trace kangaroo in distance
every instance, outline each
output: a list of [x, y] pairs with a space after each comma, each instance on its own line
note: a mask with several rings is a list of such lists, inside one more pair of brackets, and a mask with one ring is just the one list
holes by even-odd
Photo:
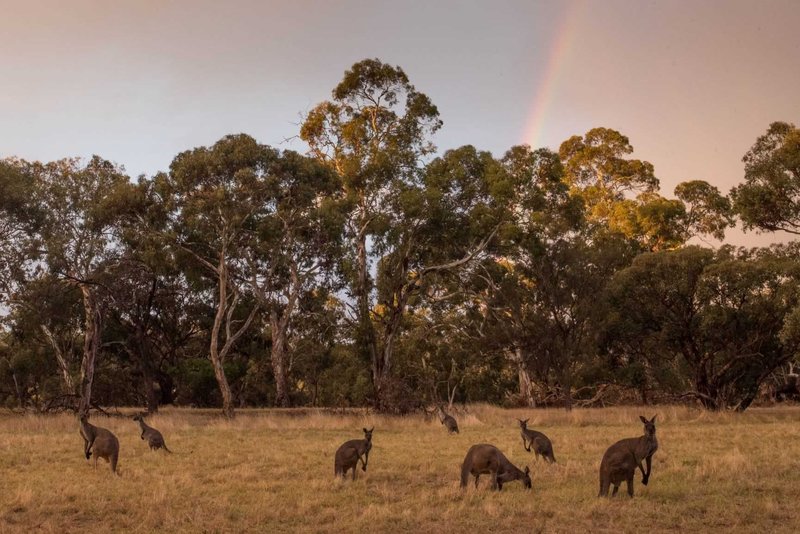
[[[607, 449], [602, 459], [600, 467], [600, 491], [598, 496], [608, 496], [609, 486], [614, 485], [612, 496], [616, 495], [622, 480], [626, 481], [629, 496], [633, 498], [633, 479], [637, 466], [643, 474], [642, 484], [647, 486], [651, 471], [651, 460], [658, 447], [658, 443], [655, 434], [655, 415], [650, 421], [640, 415], [640, 419], [644, 425], [644, 435], [637, 438], [629, 438], [619, 441]], [[646, 461], [647, 472], [642, 465], [642, 460]]]
[[475, 487], [477, 488], [480, 474], [490, 474], [492, 478], [491, 488], [501, 492], [504, 483], [516, 480], [522, 480], [525, 489], [532, 489], [529, 466], [526, 466], [524, 472], [512, 464], [499, 449], [490, 444], [476, 444], [469, 449], [462, 465], [461, 474], [461, 487], [466, 488], [470, 473], [475, 477]]
[[449, 434], [455, 433], [458, 434], [459, 430], [457, 422], [455, 418], [445, 412], [441, 406], [437, 405], [437, 411], [439, 418], [441, 422], [447, 429]]
[[147, 441], [151, 450], [155, 450], [162, 448], [167, 452], [171, 454], [172, 452], [167, 447], [164, 439], [161, 433], [157, 430], [147, 425], [144, 420], [143, 415], [140, 414], [133, 416], [133, 420], [138, 422], [142, 432], [141, 435], [141, 439]]
[[85, 414], [80, 416], [80, 433], [85, 442], [84, 454], [88, 461], [93, 453], [95, 457], [94, 467], [97, 468], [97, 462], [98, 458], [102, 458], [109, 462], [112, 472], [119, 474], [117, 471], [117, 465], [119, 453], [119, 442], [116, 436], [107, 429], [95, 426], [89, 423]]
[[549, 438], [540, 432], [533, 430], [527, 428], [527, 423], [530, 419], [518, 420], [521, 430], [521, 435], [525, 449], [529, 452], [534, 451], [537, 462], [540, 455], [551, 464], [557, 462], [554, 456], [552, 444]]
[[352, 469], [352, 480], [356, 480], [356, 470], [359, 460], [362, 462], [362, 470], [366, 472], [368, 463], [368, 456], [372, 446], [371, 442], [374, 426], [370, 429], [363, 428], [365, 439], [351, 440], [346, 442], [339, 447], [335, 455], [335, 476], [340, 476], [345, 477], [348, 470]]

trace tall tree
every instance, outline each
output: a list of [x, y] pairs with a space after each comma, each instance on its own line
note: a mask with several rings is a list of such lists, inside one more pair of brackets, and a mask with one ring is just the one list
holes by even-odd
[[248, 248], [247, 255], [250, 290], [265, 312], [271, 339], [270, 360], [276, 387], [276, 405], [288, 408], [291, 403], [288, 379], [289, 367], [289, 331], [299, 311], [301, 301], [314, 292], [333, 287], [337, 260], [340, 256], [343, 215], [338, 197], [340, 182], [336, 174], [315, 160], [287, 150], [275, 159], [265, 177], [272, 200], [253, 216], [256, 221], [256, 233]]
[[95, 156], [85, 163], [78, 159], [66, 159], [49, 163], [19, 161], [13, 162], [34, 186], [33, 198], [40, 218], [27, 234], [23, 249], [27, 259], [24, 270], [29, 279], [39, 278], [48, 272], [61, 281], [78, 289], [82, 296], [84, 317], [83, 328], [83, 354], [81, 364], [78, 411], [85, 415], [90, 407], [95, 364], [100, 348], [102, 328], [104, 292], [104, 278], [120, 253], [120, 222], [126, 198], [133, 192], [133, 185], [121, 169], [110, 162]]
[[792, 124], [783, 122], [774, 122], [769, 127], [766, 133], [758, 138], [753, 146], [743, 158], [745, 165], [745, 182], [731, 190], [735, 211], [739, 214], [745, 229], [755, 229], [767, 231], [784, 231], [788, 233], [800, 235], [800, 130]]
[[213, 289], [214, 318], [210, 333], [209, 356], [221, 394], [223, 415], [231, 419], [234, 415], [233, 394], [227, 379], [223, 364], [239, 340], [251, 326], [259, 311], [259, 306], [247, 292], [247, 258], [250, 246], [254, 243], [258, 214], [272, 198], [266, 177], [277, 153], [246, 135], [232, 135], [223, 138], [211, 147], [201, 147], [181, 153], [173, 160], [169, 173], [155, 176], [155, 193], [163, 200], [168, 219], [166, 242], [178, 248], [179, 261], [190, 278]]
[[387, 197], [398, 189], [401, 184], [412, 182], [417, 178], [424, 158], [435, 150], [430, 137], [441, 125], [438, 110], [424, 93], [417, 91], [401, 68], [388, 65], [376, 59], [355, 63], [332, 92], [332, 100], [321, 103], [310, 112], [302, 125], [300, 135], [309, 145], [312, 154], [336, 170], [343, 182], [343, 192], [351, 208], [346, 225], [346, 235], [351, 247], [345, 263], [349, 279], [349, 292], [355, 302], [356, 344], [362, 356], [371, 363], [376, 402], [380, 404], [382, 385], [389, 372], [385, 355], [380, 354], [372, 313], [374, 283], [371, 275], [370, 246], [381, 240], [389, 228], [391, 219], [385, 211]]
[[617, 204], [636, 195], [644, 193], [654, 193], [658, 191], [659, 182], [654, 173], [653, 165], [646, 161], [626, 158], [634, 150], [627, 137], [612, 129], [604, 128], [594, 128], [582, 136], [574, 136], [562, 143], [559, 152], [564, 168], [564, 179], [570, 188], [572, 194], [581, 198], [586, 205], [588, 221], [596, 223], [615, 224], [614, 212]]

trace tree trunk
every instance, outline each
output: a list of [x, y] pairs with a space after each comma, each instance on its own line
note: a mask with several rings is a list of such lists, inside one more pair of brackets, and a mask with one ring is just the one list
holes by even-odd
[[174, 383], [171, 376], [158, 370], [156, 371], [156, 381], [159, 387], [159, 400], [160, 404], [166, 404], [170, 405], [174, 403], [173, 388], [174, 390]]
[[223, 367], [223, 359], [224, 353], [221, 354], [219, 347], [220, 339], [220, 330], [225, 319], [228, 306], [228, 297], [227, 293], [228, 277], [227, 266], [225, 262], [225, 249], [221, 254], [217, 273], [218, 275], [218, 287], [219, 297], [214, 323], [212, 327], [209, 355], [222, 398], [222, 411], [224, 416], [231, 420], [234, 416], [233, 396]]
[[53, 349], [60, 370], [62, 374], [63, 384], [63, 392], [72, 396], [75, 392], [75, 387], [74, 382], [70, 374], [69, 367], [60, 345], [51, 331], [45, 325], [41, 325], [41, 329]]
[[711, 410], [718, 410], [721, 406], [717, 397], [717, 393], [716, 388], [712, 387], [709, 381], [708, 375], [705, 368], [701, 363], [698, 364], [695, 376], [695, 389], [699, 396], [697, 396], [704, 408]]
[[146, 401], [146, 410], [148, 414], [153, 414], [158, 412], [159, 404], [159, 396], [155, 386], [155, 377], [148, 365], [143, 368], [143, 377]]
[[372, 379], [375, 397], [374, 402], [376, 408], [380, 407], [383, 394], [383, 379], [384, 373], [381, 354], [377, 350], [376, 336], [370, 313], [370, 293], [371, 285], [370, 281], [366, 239], [366, 228], [369, 221], [365, 216], [359, 221], [361, 225], [357, 240], [357, 276], [355, 292], [357, 303], [357, 350], [371, 362], [372, 372]]
[[275, 405], [281, 407], [291, 407], [291, 402], [289, 394], [288, 377], [288, 372], [286, 358], [286, 322], [284, 319], [289, 310], [285, 310], [280, 319], [276, 311], [270, 312], [270, 322], [272, 338], [271, 359], [271, 364], [276, 387], [276, 396]]
[[519, 390], [520, 398], [524, 401], [526, 406], [533, 408], [535, 407], [535, 402], [533, 392], [533, 386], [523, 353], [521, 348], [515, 348], [510, 357], [517, 370], [519, 385]]
[[81, 367], [80, 400], [78, 411], [80, 415], [88, 415], [91, 402], [91, 397], [96, 358], [99, 351], [101, 331], [101, 316], [94, 289], [88, 285], [83, 284], [79, 286], [83, 296], [85, 318], [83, 357]]
[[15, 392], [18, 400], [18, 404], [20, 409], [24, 409], [25, 406], [24, 399], [15, 371], [11, 372], [15, 388]]

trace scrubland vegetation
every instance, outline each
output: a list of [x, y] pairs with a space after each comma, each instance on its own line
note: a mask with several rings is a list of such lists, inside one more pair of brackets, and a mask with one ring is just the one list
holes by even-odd
[[[744, 413], [716, 412], [674, 406], [560, 410], [505, 410], [477, 404], [457, 415], [461, 433], [449, 435], [436, 418], [426, 421], [420, 416], [392, 417], [363, 412], [342, 414], [310, 410], [241, 410], [236, 420], [224, 420], [216, 411], [165, 409], [148, 421], [162, 432], [174, 453], [152, 452], [140, 438], [138, 426], [131, 418], [92, 416], [93, 423], [111, 430], [120, 438], [119, 478], [101, 461], [96, 472], [83, 457], [77, 419], [72, 415], [39, 416], [0, 413], [0, 532], [164, 531], [169, 532], [685, 532], [794, 532], [800, 519], [800, 408], [753, 408]], [[603, 451], [619, 438], [641, 436], [640, 414], [657, 417], [658, 452], [654, 456], [652, 478], [645, 488], [636, 475], [635, 498], [598, 499], [598, 468]], [[478, 489], [459, 489], [459, 467], [470, 445], [482, 442], [495, 443], [517, 467], [531, 466], [533, 491], [525, 491], [519, 482], [508, 483], [500, 493], [490, 491], [484, 476]], [[363, 437], [362, 427], [375, 425], [368, 470], [355, 481], [333, 479], [333, 454], [342, 441]], [[524, 451], [516, 418], [528, 418], [530, 427], [544, 432], [552, 439], [558, 463], [551, 465]]]

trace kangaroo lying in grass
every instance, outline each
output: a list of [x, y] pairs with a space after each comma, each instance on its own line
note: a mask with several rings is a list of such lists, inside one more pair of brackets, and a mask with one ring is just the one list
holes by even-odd
[[143, 415], [140, 414], [133, 417], [133, 420], [138, 422], [142, 432], [141, 435], [141, 439], [147, 441], [151, 450], [155, 450], [162, 448], [169, 453], [173, 452], [167, 448], [164, 438], [161, 433], [157, 430], [149, 426], [144, 422]]
[[[612, 496], [616, 495], [622, 480], [626, 481], [628, 494], [633, 498], [633, 479], [637, 466], [643, 474], [642, 483], [647, 486], [651, 472], [651, 460], [658, 447], [658, 443], [655, 434], [655, 415], [650, 421], [640, 415], [640, 418], [644, 425], [644, 435], [637, 438], [629, 438], [619, 441], [607, 449], [602, 459], [599, 472], [600, 478], [600, 487], [599, 496], [608, 496], [609, 486], [614, 485]], [[647, 471], [642, 466], [643, 459], [646, 463]]]
[[89, 423], [86, 415], [81, 415], [80, 420], [80, 433], [85, 442], [84, 454], [88, 461], [93, 453], [95, 457], [94, 467], [97, 468], [97, 459], [102, 458], [109, 462], [112, 472], [118, 475], [117, 467], [119, 452], [119, 442], [116, 436], [107, 429], [95, 426]]
[[363, 428], [365, 439], [351, 440], [346, 442], [339, 447], [335, 455], [335, 476], [340, 476], [345, 477], [348, 470], [352, 469], [352, 480], [356, 480], [356, 470], [359, 460], [362, 462], [362, 470], [366, 472], [368, 463], [368, 456], [372, 446], [371, 441], [374, 428], [369, 429]]
[[554, 455], [552, 444], [550, 440], [547, 436], [540, 432], [533, 430], [527, 428], [527, 423], [529, 419], [522, 420], [518, 420], [521, 430], [521, 436], [523, 441], [523, 445], [528, 452], [534, 451], [537, 462], [540, 455], [551, 464], [556, 462]]
[[461, 488], [467, 487], [468, 479], [470, 474], [474, 476], [476, 489], [481, 474], [490, 474], [492, 478], [491, 488], [501, 491], [504, 483], [516, 480], [522, 480], [525, 489], [532, 489], [529, 466], [526, 466], [523, 472], [509, 461], [499, 449], [489, 444], [478, 444], [472, 446], [469, 450], [462, 465], [461, 476]]

